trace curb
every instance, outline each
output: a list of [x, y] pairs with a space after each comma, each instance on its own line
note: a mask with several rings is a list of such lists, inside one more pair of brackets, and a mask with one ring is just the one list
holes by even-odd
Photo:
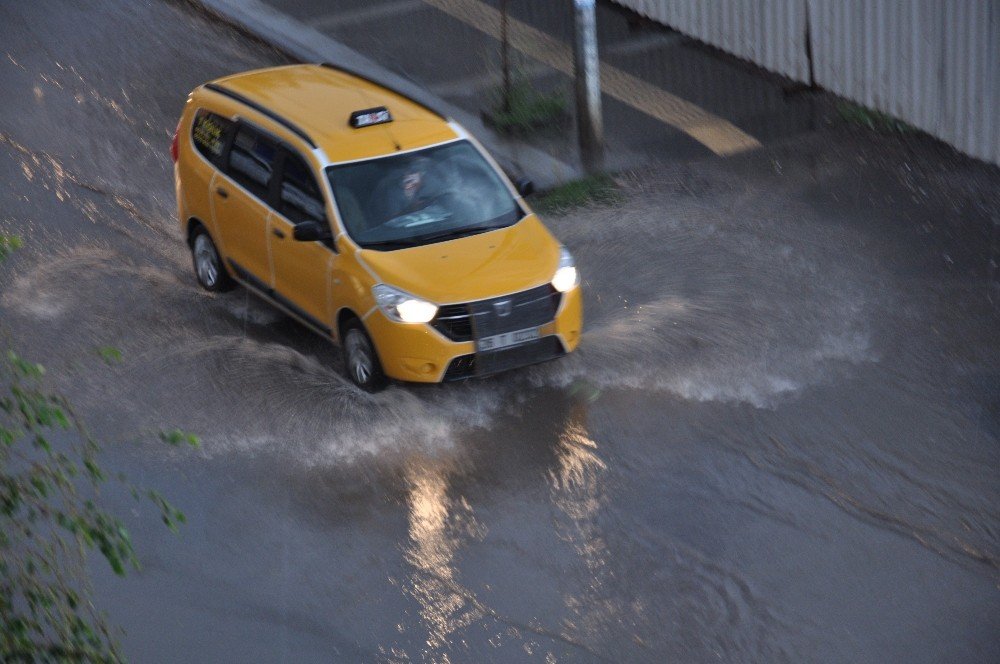
[[434, 95], [415, 82], [389, 70], [356, 51], [258, 0], [188, 0], [194, 5], [225, 22], [235, 26], [301, 62], [331, 62], [357, 72], [443, 113], [458, 122], [488, 150], [506, 172], [514, 176], [526, 176], [534, 181], [538, 189], [549, 189], [582, 176], [579, 169], [536, 148], [501, 136], [485, 125], [479, 117]]

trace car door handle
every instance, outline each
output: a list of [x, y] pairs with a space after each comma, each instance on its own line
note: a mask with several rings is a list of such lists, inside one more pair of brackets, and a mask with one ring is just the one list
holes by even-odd
[[273, 228], [272, 231], [273, 234], [280, 239], [284, 239], [286, 236], [284, 232], [279, 228]]
[[221, 197], [224, 198], [228, 198], [228, 191], [225, 189], [221, 187], [217, 187], [216, 190], [216, 194]]

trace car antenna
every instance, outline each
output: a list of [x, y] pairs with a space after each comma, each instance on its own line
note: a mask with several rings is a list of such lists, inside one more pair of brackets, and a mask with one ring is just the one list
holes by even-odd
[[388, 126], [385, 126], [385, 131], [395, 147], [396, 151], [401, 151], [401, 146], [393, 134], [390, 130]]

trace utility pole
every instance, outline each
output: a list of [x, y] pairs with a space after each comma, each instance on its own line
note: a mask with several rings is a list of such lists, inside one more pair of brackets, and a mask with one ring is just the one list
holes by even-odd
[[597, 173], [602, 170], [604, 153], [600, 82], [599, 77], [599, 60], [596, 31], [595, 0], [573, 0], [575, 33], [574, 49], [576, 111], [581, 162], [587, 173]]
[[502, 99], [501, 103], [502, 109], [505, 113], [509, 113], [511, 109], [511, 77], [509, 51], [508, 18], [508, 0], [501, 0], [500, 6], [501, 20], [501, 48], [502, 70], [503, 81], [502, 84]]

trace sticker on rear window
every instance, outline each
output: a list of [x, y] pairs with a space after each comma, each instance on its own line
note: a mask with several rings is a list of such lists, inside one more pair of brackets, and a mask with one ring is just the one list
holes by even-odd
[[225, 132], [229, 122], [211, 114], [203, 114], [196, 119], [193, 136], [196, 145], [206, 156], [217, 157], [221, 156], [223, 149]]

